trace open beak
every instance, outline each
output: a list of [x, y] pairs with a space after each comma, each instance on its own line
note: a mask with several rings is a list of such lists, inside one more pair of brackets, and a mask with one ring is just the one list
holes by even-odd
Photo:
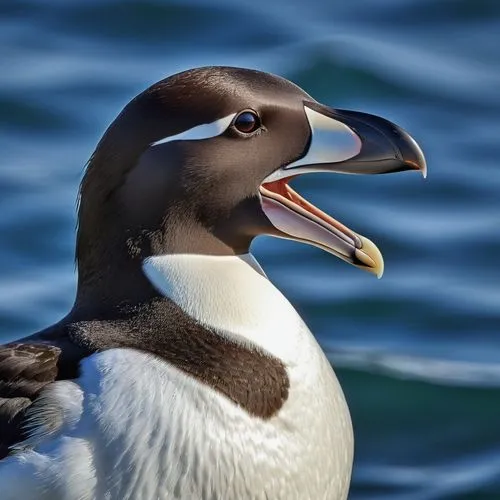
[[379, 174], [410, 170], [419, 170], [425, 178], [427, 172], [425, 159], [419, 146], [407, 132], [385, 119], [365, 113], [333, 109], [314, 102], [305, 102], [304, 107], [311, 131], [309, 145], [301, 158], [277, 170], [265, 179], [260, 187], [261, 201], [264, 212], [272, 224], [284, 237], [308, 243], [317, 246], [362, 269], [372, 272], [381, 278], [384, 268], [383, 257], [376, 245], [366, 238], [356, 233], [306, 200], [290, 187], [288, 183], [295, 176], [310, 172], [330, 172], [356, 174]]

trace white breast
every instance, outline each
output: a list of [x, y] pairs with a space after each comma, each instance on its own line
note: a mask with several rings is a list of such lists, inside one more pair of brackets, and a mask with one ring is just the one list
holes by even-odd
[[309, 338], [310, 334], [303, 331], [303, 321], [288, 301], [267, 278], [257, 262], [250, 254], [236, 257], [192, 255], [182, 255], [176, 254], [147, 258], [143, 266], [144, 272], [156, 288], [164, 295], [172, 299], [190, 316], [205, 325], [216, 329], [249, 344], [257, 345], [285, 362], [295, 362], [301, 355], [299, 348], [305, 337]]
[[[77, 382], [83, 397], [80, 419], [76, 424], [73, 410], [71, 426], [62, 425], [61, 432], [40, 444], [37, 453], [27, 452], [8, 459], [0, 468], [0, 484], [7, 475], [27, 476], [22, 488], [46, 488], [50, 499], [175, 499], [310, 499], [345, 500], [349, 486], [353, 449], [351, 422], [342, 392], [327, 360], [291, 305], [272, 285], [252, 258], [206, 258], [174, 256], [151, 259], [145, 263], [145, 272], [157, 288], [177, 302], [192, 317], [228, 332], [250, 344], [255, 343], [285, 362], [290, 380], [289, 397], [277, 415], [268, 420], [253, 417], [222, 395], [155, 357], [134, 350], [116, 349], [93, 355], [84, 361], [82, 375]], [[43, 498], [39, 493], [31, 497], [23, 490], [15, 490], [9, 498]], [[69, 404], [59, 391], [60, 405]]]

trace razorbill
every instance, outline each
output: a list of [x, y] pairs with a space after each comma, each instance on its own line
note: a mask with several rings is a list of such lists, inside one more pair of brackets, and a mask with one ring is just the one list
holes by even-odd
[[272, 235], [315, 245], [362, 269], [381, 276], [384, 261], [376, 246], [303, 198], [288, 185], [293, 177], [312, 172], [371, 174], [427, 169], [421, 149], [405, 131], [384, 119], [364, 113], [335, 109], [321, 104], [291, 82], [263, 72], [229, 67], [205, 67], [178, 74], [156, 83], [132, 100], [108, 128], [90, 159], [80, 189], [76, 250], [78, 282], [75, 304], [66, 317], [42, 331], [0, 348], [0, 487], [2, 499], [122, 500], [127, 499], [237, 500], [252, 499], [343, 500], [347, 498], [353, 458], [353, 435], [347, 403], [329, 362], [295, 309], [268, 279], [248, 249], [257, 235]]

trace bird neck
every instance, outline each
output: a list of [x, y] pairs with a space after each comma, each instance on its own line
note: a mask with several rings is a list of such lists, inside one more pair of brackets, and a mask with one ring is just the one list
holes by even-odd
[[[175, 224], [166, 224], [169, 230], [148, 232], [144, 235], [124, 229], [117, 234], [112, 232], [97, 238], [82, 238], [77, 248], [78, 282], [75, 308], [79, 310], [110, 310], [119, 305], [134, 305], [146, 302], [159, 295], [144, 274], [142, 263], [151, 256], [169, 256], [193, 254], [199, 257], [206, 256], [233, 257], [237, 254], [247, 254], [252, 237], [241, 238], [239, 247], [234, 247], [229, 243], [224, 241], [224, 234], [214, 235], [212, 231], [192, 221], [182, 222], [182, 216], [178, 216]], [[128, 239], [123, 235], [129, 235]]]
[[215, 256], [188, 254], [173, 254], [150, 257], [143, 262], [143, 272], [157, 291], [177, 304], [187, 315], [204, 325], [241, 342], [259, 346], [282, 360], [293, 359], [294, 344], [293, 333], [299, 331], [303, 325], [302, 321], [291, 304], [269, 280], [260, 266], [251, 254], [232, 256]]

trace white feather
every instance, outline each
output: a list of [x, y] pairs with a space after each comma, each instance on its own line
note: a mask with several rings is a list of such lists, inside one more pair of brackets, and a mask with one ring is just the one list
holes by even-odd
[[81, 388], [76, 383], [69, 381], [59, 381], [49, 385], [28, 409], [23, 424], [29, 436], [25, 441], [17, 444], [12, 448], [14, 452], [27, 448], [33, 448], [38, 444], [44, 442], [48, 437], [72, 428], [79, 422], [82, 411], [83, 395]]
[[257, 345], [286, 363], [294, 363], [304, 356], [300, 349], [301, 342], [309, 340], [310, 333], [302, 328], [303, 321], [289, 302], [269, 280], [251, 254], [236, 256], [218, 256], [174, 254], [147, 258], [143, 265], [144, 272], [156, 288], [164, 295], [172, 299], [189, 315], [203, 324], [218, 330], [250, 344]]
[[[274, 288], [251, 258], [202, 258], [180, 257], [145, 263], [145, 270], [156, 286], [170, 296], [191, 315], [206, 315], [207, 325], [228, 327], [235, 321], [235, 335], [249, 343], [255, 343], [285, 360], [290, 381], [290, 395], [278, 415], [268, 420], [253, 417], [221, 394], [157, 358], [135, 350], [115, 349], [95, 354], [82, 362], [82, 375], [76, 382], [83, 397], [78, 423], [72, 421], [76, 412], [66, 412], [58, 431], [48, 436], [35, 450], [19, 453], [4, 460], [0, 466], [2, 498], [71, 500], [166, 499], [196, 500], [229, 499], [346, 500], [353, 455], [352, 429], [348, 410], [342, 392], [329, 364], [313, 337], [285, 298]], [[58, 395], [62, 408], [74, 387]], [[238, 304], [248, 306], [248, 312], [238, 311]]]

